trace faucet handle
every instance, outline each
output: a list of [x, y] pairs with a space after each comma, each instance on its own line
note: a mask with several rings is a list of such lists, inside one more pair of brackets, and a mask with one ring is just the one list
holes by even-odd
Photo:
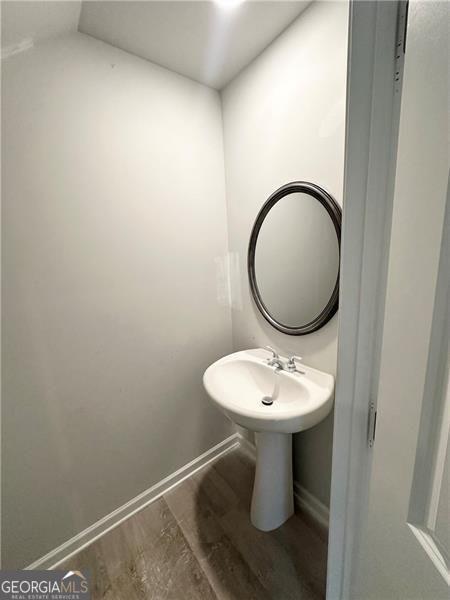
[[278, 359], [279, 357], [278, 353], [271, 347], [269, 346], [265, 346], [264, 349], [270, 351], [272, 354], [272, 359]]
[[293, 355], [289, 357], [287, 364], [287, 370], [291, 372], [296, 372], [297, 370], [296, 365], [296, 361], [301, 361], [302, 357], [294, 355]]

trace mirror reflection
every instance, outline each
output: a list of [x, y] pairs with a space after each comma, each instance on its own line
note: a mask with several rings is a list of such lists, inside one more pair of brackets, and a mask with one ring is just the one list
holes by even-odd
[[[252, 236], [254, 247], [249, 249], [249, 270], [253, 271], [255, 300], [263, 315], [275, 326], [279, 326], [289, 329], [300, 329], [314, 323], [314, 330], [323, 325], [334, 313], [337, 307], [337, 287], [339, 272], [340, 247], [339, 243], [340, 221], [340, 209], [333, 199], [324, 192], [329, 197], [323, 201], [305, 191], [293, 191], [281, 197], [267, 210], [268, 201], [258, 217]], [[328, 198], [333, 202], [331, 213], [336, 212], [334, 219], [327, 208]], [[316, 323], [327, 308], [326, 320]], [[287, 333], [302, 334], [302, 331], [284, 331]], [[253, 239], [257, 229], [257, 240]]]

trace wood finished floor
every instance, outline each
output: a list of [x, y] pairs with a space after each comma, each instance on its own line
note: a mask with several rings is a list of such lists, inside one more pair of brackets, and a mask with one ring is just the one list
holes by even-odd
[[80, 552], [57, 568], [77, 570], [89, 569], [91, 573], [91, 588], [92, 600], [188, 600], [192, 599], [215, 600], [314, 600], [325, 597], [326, 559], [326, 540], [300, 515], [295, 515], [276, 531], [261, 533], [250, 524], [249, 515], [254, 469], [253, 460], [241, 447], [228, 453], [193, 476]]

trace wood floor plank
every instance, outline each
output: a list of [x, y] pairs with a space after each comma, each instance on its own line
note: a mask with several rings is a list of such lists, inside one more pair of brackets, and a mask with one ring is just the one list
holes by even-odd
[[[217, 510], [217, 500], [211, 496], [211, 490], [216, 491], [221, 478], [213, 468], [199, 473], [196, 479], [196, 495], [201, 503], [208, 506], [218, 519], [222, 528], [232, 543], [250, 567], [271, 597], [292, 600], [301, 598], [310, 599], [318, 599], [324, 596], [324, 579], [301, 563], [297, 564], [299, 557], [304, 558], [305, 550], [311, 546], [311, 553], [316, 552], [322, 558], [322, 548], [318, 549], [315, 534], [307, 528], [297, 537], [297, 547], [290, 547], [284, 542], [284, 538], [274, 532], [261, 532], [251, 525], [248, 509], [241, 503], [234, 503], [227, 512], [221, 508]], [[291, 525], [291, 520], [281, 528], [289, 529]], [[226, 483], [222, 481], [221, 491], [225, 492]], [[210, 486], [212, 477], [216, 483], [215, 487]]]
[[281, 527], [271, 533], [272, 537], [278, 541], [286, 550], [292, 561], [300, 578], [308, 582], [320, 597], [325, 597], [326, 580], [327, 570], [327, 555], [328, 547], [316, 530], [304, 522], [298, 515], [294, 515]]
[[193, 475], [192, 480], [193, 485], [197, 488], [201, 485], [203, 490], [208, 496], [209, 502], [212, 506], [215, 514], [221, 516], [235, 507], [239, 505], [241, 501], [239, 496], [226, 482], [219, 474], [215, 468], [209, 468], [201, 471]]
[[70, 565], [76, 564], [81, 568], [90, 568], [92, 572], [92, 600], [141, 600], [145, 599], [158, 600], [178, 600], [182, 598], [188, 600], [215, 600], [215, 595], [176, 521], [164, 500], [159, 499], [144, 510], [136, 514], [77, 555], [75, 563], [73, 559]]
[[216, 470], [222, 478], [231, 488], [240, 499], [243, 505], [249, 510], [251, 502], [255, 469], [254, 464], [247, 455], [238, 451], [230, 452], [221, 459], [212, 464], [212, 468]]
[[113, 591], [112, 584], [107, 571], [100, 548], [98, 544], [93, 544], [60, 565], [57, 569], [79, 570], [83, 573], [89, 572], [90, 578], [90, 588], [92, 600], [115, 600], [116, 598]]
[[221, 600], [265, 600], [270, 598], [248, 564], [233, 545], [210, 508], [206, 502], [202, 502], [197, 493], [198, 487], [191, 478], [164, 496], [168, 505], [175, 516], [185, 536], [196, 555], [217, 597]]
[[260, 532], [251, 525], [249, 515], [254, 473], [254, 459], [241, 449], [236, 449], [221, 457], [133, 516], [67, 561], [60, 568], [91, 571], [92, 600], [317, 600], [324, 598], [325, 590], [327, 545], [307, 522], [298, 516], [293, 517], [279, 529], [266, 533]]
[[[220, 519], [221, 524], [235, 546], [257, 575], [262, 584], [273, 598], [312, 600], [318, 600], [325, 597], [324, 580], [313, 568], [311, 571], [311, 563], [304, 563], [304, 556], [308, 554], [309, 536], [299, 536], [295, 544], [288, 545], [279, 532], [261, 532], [252, 526], [247, 515], [240, 510], [236, 510]], [[288, 522], [283, 527], [290, 528], [292, 523]], [[306, 551], [298, 551], [303, 545]]]
[[180, 598], [213, 600], [215, 595], [208, 581], [182, 531], [164, 499], [160, 499], [158, 515], [155, 511], [144, 510], [137, 514], [130, 524], [128, 531], [135, 548], [139, 549], [139, 555], [135, 563], [136, 571], [147, 597], [164, 600], [176, 600]]

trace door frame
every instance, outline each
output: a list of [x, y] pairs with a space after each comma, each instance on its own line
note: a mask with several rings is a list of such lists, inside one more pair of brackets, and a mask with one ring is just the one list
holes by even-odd
[[349, 15], [344, 191], [344, 204], [342, 230], [338, 356], [335, 403], [327, 584], [327, 600], [350, 599], [355, 578], [361, 529], [366, 519], [372, 456], [369, 423], [375, 425], [375, 419], [370, 419], [370, 412], [376, 410], [380, 352], [382, 336], [391, 225], [404, 58], [407, 11], [407, 1], [359, 0], [350, 2]]

